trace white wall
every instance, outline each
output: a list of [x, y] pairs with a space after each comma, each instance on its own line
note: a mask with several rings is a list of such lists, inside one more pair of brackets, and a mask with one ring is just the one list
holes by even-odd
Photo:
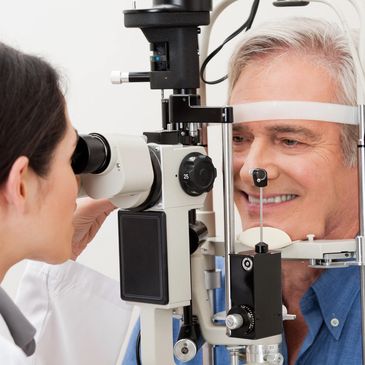
[[[139, 134], [160, 128], [160, 91], [150, 91], [147, 84], [111, 85], [109, 80], [110, 70], [145, 71], [149, 69], [149, 46], [139, 30], [123, 28], [122, 10], [132, 7], [132, 1], [62, 0], [0, 0], [0, 40], [27, 52], [43, 56], [59, 69], [66, 78], [68, 107], [74, 126], [81, 132], [86, 133], [94, 131], [105, 132], [117, 132], [127, 134]], [[104, 225], [93, 243], [80, 258], [80, 261], [114, 278], [118, 278], [118, 242], [116, 217], [114, 213]], [[241, 25], [247, 16], [252, 1], [240, 0], [224, 12], [213, 31], [212, 48], [218, 45], [224, 38]], [[323, 5], [315, 4], [305, 8], [275, 9], [268, 0], [262, 0], [255, 25], [269, 18], [278, 18], [294, 14], [335, 19], [334, 14]], [[226, 71], [226, 62], [235, 41], [222, 52], [208, 69], [208, 78], [221, 77]], [[208, 88], [208, 105], [218, 105], [225, 103], [226, 84]], [[8, 273], [4, 281], [5, 288], [13, 295], [24, 265], [20, 263]], [[152, 1], [138, 0], [137, 8], [151, 5]], [[215, 201], [219, 211], [221, 202], [218, 196]], [[222, 233], [221, 223], [217, 232]], [[355, 24], [355, 15], [349, 12], [353, 16]]]

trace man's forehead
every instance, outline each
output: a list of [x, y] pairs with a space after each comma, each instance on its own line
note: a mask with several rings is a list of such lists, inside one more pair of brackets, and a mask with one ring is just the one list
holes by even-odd
[[259, 61], [250, 62], [241, 72], [232, 90], [230, 97], [230, 103], [235, 104], [246, 102], [252, 102], [272, 98], [272, 100], [311, 100], [321, 102], [331, 102], [337, 100], [333, 90], [336, 90], [332, 75], [331, 76], [325, 67], [319, 67], [318, 62], [313, 62], [311, 56], [307, 55], [299, 54], [295, 52], [288, 52], [274, 55], [274, 57], [266, 57]]

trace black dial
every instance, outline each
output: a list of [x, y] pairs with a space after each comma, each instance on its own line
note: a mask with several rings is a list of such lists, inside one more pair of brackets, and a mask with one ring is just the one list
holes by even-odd
[[236, 331], [238, 330], [244, 334], [245, 335], [249, 334], [254, 330], [255, 326], [255, 317], [253, 311], [249, 306], [245, 305], [239, 305], [241, 306], [236, 306], [232, 307], [228, 314], [231, 315], [237, 315], [241, 317], [240, 326]]
[[212, 188], [217, 174], [214, 166], [210, 157], [197, 152], [194, 152], [189, 154], [185, 157], [181, 163], [179, 171], [179, 179], [181, 186], [186, 193], [192, 196], [198, 196], [206, 192], [209, 192]]
[[242, 329], [248, 334], [252, 332], [254, 328], [255, 324], [255, 319], [254, 314], [251, 308], [247, 306], [243, 305], [240, 308], [243, 321]]

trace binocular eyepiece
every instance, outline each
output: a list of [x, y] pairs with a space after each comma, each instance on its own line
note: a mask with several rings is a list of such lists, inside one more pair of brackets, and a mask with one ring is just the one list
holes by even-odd
[[97, 174], [102, 173], [108, 166], [110, 162], [111, 155], [111, 151], [110, 146], [106, 138], [101, 135], [96, 133], [85, 135], [79, 135], [78, 142], [74, 153], [72, 159], [72, 167], [75, 174], [82, 174], [86, 173]]

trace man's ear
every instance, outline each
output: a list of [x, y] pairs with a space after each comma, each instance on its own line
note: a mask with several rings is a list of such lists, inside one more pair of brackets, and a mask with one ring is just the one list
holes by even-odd
[[25, 208], [26, 204], [26, 200], [28, 196], [29, 182], [29, 160], [26, 156], [21, 156], [14, 162], [12, 166], [6, 182], [4, 186], [3, 192], [5, 199], [9, 204], [23, 212]]

